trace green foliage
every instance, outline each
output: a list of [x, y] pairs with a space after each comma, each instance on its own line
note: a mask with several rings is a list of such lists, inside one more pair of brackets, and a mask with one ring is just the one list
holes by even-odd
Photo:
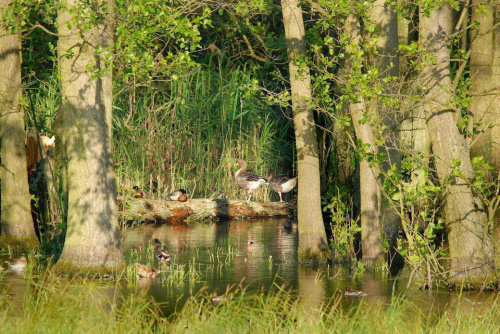
[[165, 2], [153, 0], [142, 0], [138, 1], [118, 0], [116, 4], [116, 42], [115, 79], [127, 85], [146, 84], [150, 80], [174, 80], [185, 73], [185, 69], [196, 65], [192, 58], [191, 53], [201, 48], [200, 42], [201, 40], [200, 29], [211, 26], [211, 10], [203, 4], [190, 6], [182, 1]]
[[336, 195], [330, 198], [327, 204], [323, 207], [323, 211], [329, 213], [330, 220], [331, 237], [330, 244], [332, 248], [334, 261], [344, 262], [349, 261], [356, 262], [356, 252], [354, 246], [354, 241], [356, 237], [361, 231], [358, 220], [352, 218], [352, 204], [344, 200], [348, 197], [346, 193], [341, 193], [339, 189]]

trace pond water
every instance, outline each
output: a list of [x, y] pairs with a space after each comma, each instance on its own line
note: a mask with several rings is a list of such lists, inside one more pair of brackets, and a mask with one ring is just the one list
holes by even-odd
[[[444, 290], [425, 291], [414, 288], [407, 289], [409, 273], [405, 268], [394, 278], [384, 272], [374, 273], [368, 272], [356, 273], [343, 266], [309, 268], [297, 264], [298, 235], [297, 226], [286, 219], [263, 219], [261, 220], [243, 220], [195, 226], [145, 225], [123, 231], [124, 250], [127, 258], [138, 257], [141, 263], [158, 265], [152, 259], [152, 246], [148, 246], [154, 238], [158, 238], [173, 257], [171, 268], [163, 270], [157, 277], [150, 279], [140, 279], [137, 286], [146, 288], [155, 299], [166, 303], [165, 310], [168, 315], [182, 305], [190, 295], [203, 289], [203, 294], [210, 295], [215, 292], [221, 294], [232, 288], [243, 287], [248, 291], [269, 290], [276, 286], [286, 284], [287, 288], [301, 295], [302, 301], [315, 308], [335, 295], [341, 295], [347, 286], [368, 293], [362, 302], [389, 302], [392, 296], [404, 295], [426, 314], [432, 308], [434, 312], [450, 311], [460, 297], [462, 309], [489, 303], [494, 296], [491, 292], [465, 292], [459, 297], [458, 293]], [[171, 284], [167, 283], [168, 277], [184, 265], [197, 269], [192, 275], [196, 279], [177, 280]], [[347, 307], [354, 303], [359, 303], [360, 299], [344, 298], [342, 303]]]
[[[199, 294], [206, 296], [211, 295], [215, 292], [221, 295], [228, 291], [233, 292], [242, 287], [248, 292], [272, 289], [284, 285], [293, 293], [300, 294], [302, 302], [313, 308], [317, 308], [333, 296], [341, 296], [347, 286], [366, 292], [367, 296], [361, 300], [342, 297], [342, 303], [346, 307], [360, 303], [388, 303], [392, 296], [402, 295], [409, 300], [425, 314], [434, 313], [438, 318], [441, 312], [452, 311], [458, 304], [459, 298], [461, 311], [465, 311], [469, 308], [488, 307], [496, 297], [491, 292], [465, 292], [461, 294], [444, 290], [425, 291], [414, 288], [407, 289], [409, 270], [405, 268], [395, 277], [381, 271], [377, 273], [352, 271], [344, 266], [309, 268], [297, 264], [298, 233], [296, 225], [285, 219], [263, 219], [261, 220], [242, 220], [192, 226], [181, 225], [177, 226], [147, 224], [128, 228], [122, 232], [124, 253], [129, 263], [138, 262], [160, 268], [154, 256], [153, 238], [159, 239], [172, 257], [172, 264], [168, 267], [163, 266], [159, 275], [153, 278], [143, 278], [128, 284], [123, 284], [123, 290], [125, 294], [138, 289], [146, 291], [158, 301], [163, 302], [163, 309], [166, 316], [172, 314], [183, 305], [189, 296]], [[23, 292], [27, 284], [21, 272], [7, 271], [1, 286], [7, 286], [5, 293], [11, 294], [22, 303]]]

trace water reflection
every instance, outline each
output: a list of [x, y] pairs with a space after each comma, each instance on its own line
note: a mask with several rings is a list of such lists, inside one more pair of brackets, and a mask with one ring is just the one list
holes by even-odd
[[[193, 226], [144, 225], [127, 229], [122, 234], [125, 256], [130, 263], [139, 262], [159, 269], [159, 265], [153, 254], [154, 250], [153, 239], [158, 238], [172, 257], [172, 265], [153, 278], [142, 279], [122, 285], [125, 294], [141, 289], [165, 305], [164, 310], [167, 316], [181, 307], [190, 296], [200, 293], [207, 296], [216, 292], [220, 295], [231, 289], [240, 286], [248, 292], [273, 289], [273, 287], [285, 285], [290, 290], [300, 295], [301, 301], [311, 310], [319, 310], [323, 304], [337, 297], [345, 308], [362, 303], [387, 304], [395, 296], [402, 296], [420, 309], [422, 314], [428, 315], [431, 309], [437, 320], [443, 312], [465, 313], [469, 308], [489, 307], [493, 294], [472, 292], [459, 295], [455, 292], [439, 291], [406, 290], [409, 273], [405, 268], [398, 276], [392, 277], [384, 272], [373, 273], [352, 271], [341, 266], [309, 268], [298, 265], [297, 257], [298, 237], [296, 226], [285, 219], [266, 219], [264, 220], [245, 220]], [[22, 305], [26, 282], [20, 273], [9, 270], [0, 282], [0, 291], [12, 295], [13, 304]], [[347, 298], [342, 295], [347, 286], [366, 292], [367, 296], [362, 299]], [[180, 278], [173, 277], [181, 271], [186, 275]], [[461, 298], [460, 309], [455, 309], [459, 298]], [[189, 273], [193, 275], [191, 280]]]

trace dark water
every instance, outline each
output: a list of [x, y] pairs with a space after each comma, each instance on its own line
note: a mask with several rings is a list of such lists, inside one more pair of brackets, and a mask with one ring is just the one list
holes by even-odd
[[[273, 289], [277, 286], [285, 286], [294, 293], [300, 294], [302, 302], [314, 309], [334, 296], [341, 296], [347, 285], [358, 290], [362, 290], [368, 294], [363, 300], [342, 297], [342, 302], [345, 307], [360, 303], [388, 303], [393, 296], [402, 296], [410, 301], [424, 314], [429, 314], [431, 310], [438, 317], [441, 312], [453, 312], [459, 298], [462, 313], [469, 308], [488, 307], [495, 297], [492, 293], [484, 292], [457, 293], [444, 290], [423, 291], [415, 288], [407, 289], [409, 272], [406, 267], [394, 278], [383, 271], [376, 273], [350, 270], [343, 266], [308, 268], [297, 264], [298, 236], [296, 226], [284, 228], [287, 219], [267, 219], [263, 220], [244, 220], [194, 226], [145, 225], [129, 228], [122, 232], [124, 252], [128, 262], [138, 262], [159, 268], [159, 264], [154, 257], [153, 238], [159, 238], [173, 258], [170, 268], [163, 267], [159, 275], [150, 279], [141, 279], [123, 285], [125, 294], [135, 290], [142, 289], [159, 301], [164, 303], [164, 312], [168, 315], [181, 307], [189, 296], [199, 294], [206, 296], [216, 293], [221, 294], [243, 288], [248, 292]], [[9, 271], [5, 275], [0, 285], [6, 288], [4, 292], [12, 294], [22, 304], [23, 292], [26, 286], [22, 273]]]

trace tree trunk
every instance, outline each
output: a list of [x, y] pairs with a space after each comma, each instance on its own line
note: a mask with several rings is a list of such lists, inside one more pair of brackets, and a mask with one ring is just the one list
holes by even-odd
[[495, 101], [492, 107], [494, 115], [492, 126], [490, 130], [491, 134], [491, 163], [497, 174], [497, 178], [500, 178], [500, 23], [500, 4], [496, 1], [492, 9], [494, 13], [493, 48], [493, 70], [492, 87], [495, 91]]
[[[360, 163], [360, 188], [361, 210], [361, 232], [362, 258], [365, 265], [372, 266], [379, 262], [383, 262], [383, 255], [381, 238], [382, 234], [382, 228], [380, 220], [379, 208], [380, 200], [380, 192], [379, 185], [377, 180], [379, 173], [376, 166], [370, 166], [369, 162], [367, 157], [362, 156]], [[370, 118], [367, 113], [365, 100], [354, 87], [358, 100], [359, 101], [350, 103], [349, 109], [352, 119], [353, 125], [357, 139], [362, 142], [362, 146], [369, 145], [365, 151], [363, 148], [364, 153], [373, 154], [377, 154], [377, 147], [371, 124]], [[345, 32], [350, 41], [347, 48], [346, 74], [353, 76], [357, 76], [361, 75], [360, 63], [363, 59], [357, 58], [359, 53], [361, 38], [361, 28], [359, 16], [353, 6], [351, 12], [346, 21], [345, 28]]]
[[[386, 78], [398, 76], [399, 69], [398, 48], [398, 30], [397, 17], [396, 13], [387, 0], [376, 0], [373, 4], [369, 11], [369, 16], [372, 22], [378, 29], [376, 44], [378, 54], [374, 58], [374, 64], [379, 72], [379, 77], [382, 81]], [[385, 146], [379, 148], [386, 153], [387, 160], [381, 165], [386, 173], [391, 167], [391, 165], [396, 165], [399, 170], [401, 163], [401, 155], [399, 145], [399, 140], [400, 116], [397, 110], [390, 108], [377, 99], [372, 103], [373, 111], [373, 115], [378, 115], [388, 130], [385, 134]], [[382, 197], [382, 190], [379, 186], [380, 196], [379, 202], [381, 223], [383, 227], [384, 237], [388, 242], [389, 246], [389, 252], [388, 256], [389, 262], [393, 257], [397, 248], [397, 242], [400, 220], [398, 212], [394, 209], [394, 205], [387, 202], [392, 199]], [[395, 85], [389, 81], [385, 88], [385, 93], [396, 97]], [[379, 185], [384, 185], [384, 174], [381, 172], [380, 177]]]
[[[499, 118], [499, 107], [495, 106], [496, 98], [498, 94], [494, 89], [497, 84], [494, 80], [493, 55], [493, 44], [494, 36], [493, 31], [494, 17], [493, 6], [489, 1], [481, 0], [472, 0], [472, 22], [478, 22], [479, 26], [471, 32], [470, 76], [470, 89], [471, 101], [469, 107], [469, 127], [475, 126], [478, 133], [473, 136], [471, 146], [471, 157], [483, 156], [485, 161], [490, 164], [495, 165], [498, 159], [493, 155], [492, 146], [495, 139], [491, 135], [495, 133], [494, 126], [499, 126], [496, 120]], [[484, 7], [482, 11], [480, 7]]]
[[[450, 67], [450, 35], [452, 28], [452, 9], [448, 6], [443, 6], [438, 9], [431, 9], [430, 16], [420, 13], [420, 39], [422, 46], [433, 58], [433, 62], [425, 65], [421, 72], [424, 101], [424, 108], [427, 121], [438, 178], [444, 191], [444, 214], [447, 227], [451, 262], [450, 275], [451, 282], [459, 284], [466, 283], [476, 286], [493, 282], [495, 269], [492, 256], [493, 252], [488, 227], [487, 217], [482, 204], [474, 195], [468, 181], [472, 179], [473, 173], [465, 138], [460, 133], [455, 121], [455, 112], [451, 105], [453, 98], [451, 91]], [[461, 173], [465, 178], [456, 176]]]
[[[114, 266], [122, 263], [123, 259], [118, 228], [115, 177], [111, 157], [111, 108], [112, 98], [111, 63], [105, 56], [113, 44], [113, 1], [98, 2], [99, 6], [85, 9], [93, 12], [101, 20], [97, 22], [87, 22], [78, 15], [84, 10], [84, 3], [76, 0], [68, 0], [58, 14], [59, 39], [58, 46], [60, 60], [62, 102], [60, 110], [62, 114], [62, 141], [67, 159], [68, 185], [67, 229], [64, 247], [59, 262], [83, 266], [92, 266], [101, 265]], [[88, 23], [92, 26], [86, 30], [82, 28]], [[97, 48], [101, 48], [103, 54], [99, 54]]]
[[289, 66], [292, 103], [297, 152], [298, 178], [298, 214], [299, 236], [299, 260], [306, 261], [324, 261], [329, 256], [327, 240], [321, 210], [319, 160], [318, 145], [315, 128], [315, 124], [311, 104], [312, 99], [310, 70], [306, 62], [306, 55], [305, 34], [302, 13], [298, 0], [281, 0], [287, 47]]
[[[25, 146], [24, 110], [21, 105], [20, 101], [22, 93], [21, 72], [21, 41], [19, 33], [9, 34], [4, 25], [0, 25], [0, 110], [1, 114], [0, 127], [1, 149], [1, 232], [3, 237], [28, 238], [33, 242], [38, 243], [31, 214]], [[0, 0], [0, 9], [4, 9], [12, 1], [6, 0]]]

